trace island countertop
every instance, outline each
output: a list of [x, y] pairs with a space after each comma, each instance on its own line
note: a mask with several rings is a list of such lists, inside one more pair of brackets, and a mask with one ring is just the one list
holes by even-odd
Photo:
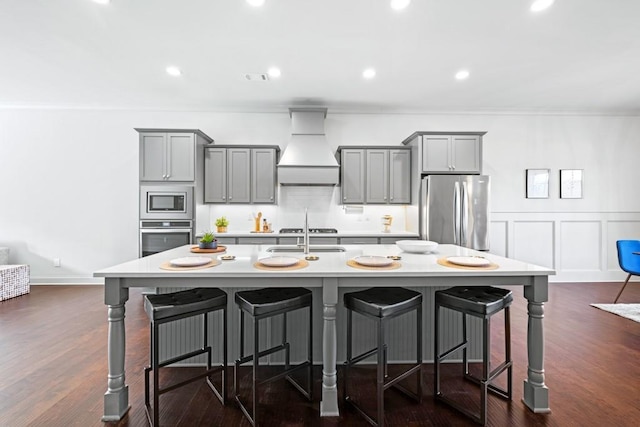
[[[410, 253], [401, 251], [394, 243], [388, 245], [340, 245], [336, 247], [344, 248], [345, 252], [328, 252], [311, 250], [309, 254], [318, 256], [318, 260], [310, 261], [307, 267], [295, 270], [267, 271], [257, 268], [253, 265], [261, 258], [280, 255], [304, 259], [304, 254], [300, 252], [271, 253], [266, 250], [276, 245], [227, 245], [225, 253], [203, 254], [190, 252], [192, 245], [187, 245], [97, 271], [95, 277], [113, 277], [124, 278], [143, 277], [148, 278], [173, 276], [194, 278], [201, 277], [254, 277], [258, 276], [273, 277], [281, 276], [312, 277], [356, 277], [382, 275], [408, 277], [448, 277], [452, 275], [474, 277], [479, 275], [500, 276], [546, 276], [555, 274], [554, 270], [520, 261], [453, 245], [439, 245], [434, 253]], [[219, 265], [204, 269], [186, 269], [182, 271], [167, 271], [160, 268], [161, 264], [170, 260], [190, 256], [207, 256], [220, 259], [220, 255], [233, 255], [236, 259], [228, 261], [221, 261]], [[393, 270], [370, 270], [354, 268], [347, 265], [347, 261], [355, 257], [365, 255], [400, 256], [400, 267]], [[460, 269], [443, 266], [437, 263], [438, 258], [445, 258], [451, 256], [481, 256], [498, 265], [496, 270], [468, 269]], [[312, 245], [312, 247], [327, 247], [322, 245]]]
[[[395, 244], [382, 245], [340, 245], [345, 252], [309, 252], [319, 258], [303, 268], [266, 271], [255, 266], [260, 258], [277, 255], [293, 256], [302, 259], [306, 256], [301, 252], [275, 254], [267, 250], [275, 245], [228, 245], [225, 253], [209, 255], [218, 258], [222, 255], [234, 255], [235, 259], [209, 268], [172, 271], [161, 269], [160, 265], [176, 258], [205, 255], [190, 252], [192, 245], [187, 245], [96, 271], [93, 276], [105, 278], [105, 303], [108, 307], [108, 355], [107, 390], [104, 396], [104, 421], [119, 421], [129, 409], [128, 388], [125, 379], [125, 307], [131, 287], [185, 288], [200, 287], [240, 288], [244, 287], [297, 286], [316, 288], [322, 299], [322, 397], [319, 410], [320, 416], [339, 416], [336, 347], [337, 334], [336, 321], [340, 289], [375, 286], [402, 286], [426, 289], [444, 286], [521, 286], [528, 303], [527, 349], [528, 359], [527, 377], [524, 381], [523, 401], [530, 410], [537, 413], [549, 412], [549, 391], [545, 383], [544, 360], [544, 304], [548, 299], [548, 276], [554, 274], [554, 270], [520, 261], [452, 245], [439, 245], [435, 253], [415, 254], [402, 252]], [[395, 269], [377, 270], [350, 267], [346, 262], [360, 255], [400, 256], [400, 267]], [[498, 266], [494, 269], [464, 269], [439, 265], [438, 259], [451, 256], [481, 256]]]

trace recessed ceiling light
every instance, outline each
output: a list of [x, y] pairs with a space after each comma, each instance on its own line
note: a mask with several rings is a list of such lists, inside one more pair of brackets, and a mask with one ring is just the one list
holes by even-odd
[[110, 0], [92, 0], [96, 3], [105, 5], [110, 3]]
[[404, 9], [410, 4], [411, 0], [391, 0], [390, 3], [391, 8], [395, 10], [400, 10]]
[[271, 67], [268, 71], [268, 74], [270, 77], [277, 78], [281, 76], [281, 71], [279, 68], [275, 67]]
[[458, 80], [464, 80], [468, 78], [470, 74], [468, 70], [460, 70], [455, 74], [455, 78]]
[[246, 2], [250, 5], [254, 7], [259, 7], [265, 4], [265, 0], [246, 0]]
[[168, 66], [166, 69], [167, 74], [171, 75], [172, 76], [178, 76], [182, 75], [182, 74], [181, 70], [178, 67], [174, 66]]
[[375, 69], [371, 68], [368, 68], [364, 70], [362, 74], [365, 79], [371, 79], [375, 77], [376, 73]]
[[535, 0], [532, 4], [530, 8], [531, 12], [538, 12], [546, 9], [553, 5], [554, 1], [555, 0]]

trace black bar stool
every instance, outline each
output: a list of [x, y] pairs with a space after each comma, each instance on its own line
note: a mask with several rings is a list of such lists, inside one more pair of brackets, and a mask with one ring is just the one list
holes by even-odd
[[[352, 405], [369, 423], [375, 426], [384, 426], [384, 391], [393, 386], [420, 403], [422, 394], [421, 379], [422, 353], [422, 294], [408, 289], [397, 287], [378, 287], [344, 294], [344, 304], [347, 311], [347, 359], [344, 365], [344, 401]], [[387, 346], [384, 339], [385, 324], [388, 320], [415, 310], [416, 312], [417, 331], [416, 364], [392, 379], [388, 380], [387, 363]], [[377, 355], [377, 421], [365, 412], [352, 398], [348, 392], [348, 380], [350, 368], [357, 363], [373, 355]], [[352, 357], [352, 312], [358, 313], [377, 322], [377, 338], [376, 347], [357, 356]], [[411, 392], [397, 383], [413, 374], [417, 372], [417, 393]]]
[[[197, 288], [177, 292], [144, 296], [144, 308], [151, 321], [150, 352], [150, 366], [145, 368], [145, 409], [149, 423], [153, 426], [159, 426], [159, 399], [160, 395], [204, 377], [209, 387], [224, 405], [227, 393], [227, 376], [226, 372], [227, 358], [227, 293], [217, 288]], [[160, 362], [159, 359], [159, 325], [181, 319], [195, 316], [203, 314], [203, 348]], [[162, 389], [159, 384], [159, 369], [175, 363], [205, 353], [207, 354], [207, 364], [205, 372]], [[219, 310], [223, 310], [223, 363], [212, 368], [212, 348], [208, 344], [208, 313]], [[218, 391], [211, 381], [210, 376], [215, 373], [222, 371], [222, 390]], [[153, 370], [153, 408], [151, 409], [149, 399], [149, 374]]]
[[[489, 391], [507, 400], [512, 400], [512, 366], [510, 340], [510, 306], [513, 300], [512, 291], [493, 287], [479, 286], [477, 287], [455, 287], [435, 292], [435, 332], [434, 336], [435, 370], [434, 395], [436, 399], [449, 405], [471, 418], [478, 423], [485, 425], [487, 413], [487, 392]], [[480, 416], [471, 411], [461, 404], [443, 395], [440, 389], [440, 365], [443, 360], [458, 350], [463, 350], [463, 377], [481, 386]], [[439, 313], [442, 306], [462, 313], [463, 341], [459, 344], [441, 353], [439, 349]], [[468, 346], [467, 333], [467, 323], [466, 314], [483, 319], [482, 334], [483, 346], [482, 353], [482, 377], [478, 378], [469, 373], [467, 350]], [[490, 360], [490, 317], [504, 309], [505, 328], [505, 360], [492, 371]], [[494, 379], [507, 370], [507, 389], [505, 390], [493, 384]]]
[[[234, 382], [234, 396], [242, 411], [253, 426], [258, 425], [258, 421], [257, 390], [258, 386], [284, 377], [311, 402], [313, 389], [312, 375], [312, 294], [310, 290], [303, 288], [265, 288], [256, 290], [243, 291], [235, 293], [235, 301], [239, 308], [240, 322], [240, 357], [235, 361]], [[304, 362], [292, 367], [290, 365], [290, 345], [287, 341], [287, 313], [304, 308], [309, 308], [308, 359]], [[259, 349], [259, 320], [279, 315], [283, 315], [282, 337], [281, 344], [261, 351]], [[238, 371], [241, 365], [253, 361], [252, 378], [252, 412], [250, 413], [240, 399], [238, 383]], [[285, 351], [285, 368], [283, 372], [263, 379], [258, 379], [259, 358], [272, 354], [279, 351]], [[245, 355], [244, 342], [244, 312], [252, 317], [254, 325], [254, 337], [253, 354]], [[307, 378], [308, 386], [306, 390], [290, 376], [294, 372], [306, 367], [308, 371]]]

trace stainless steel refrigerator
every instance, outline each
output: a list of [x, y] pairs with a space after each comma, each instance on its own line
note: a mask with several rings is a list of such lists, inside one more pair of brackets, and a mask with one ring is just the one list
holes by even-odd
[[421, 239], [433, 241], [443, 244], [454, 244], [478, 250], [489, 250], [489, 221], [490, 177], [483, 175], [429, 175], [422, 178], [421, 185], [419, 215], [419, 226]]

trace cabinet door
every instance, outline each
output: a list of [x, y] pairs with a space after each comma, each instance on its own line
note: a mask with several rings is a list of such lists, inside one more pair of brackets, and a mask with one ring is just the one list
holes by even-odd
[[481, 166], [480, 145], [480, 137], [474, 135], [466, 136], [468, 135], [458, 136], [451, 136], [451, 162], [455, 173], [480, 173]]
[[389, 150], [389, 203], [396, 204], [407, 204], [411, 203], [411, 159], [409, 150]]
[[366, 203], [388, 203], [389, 185], [389, 150], [385, 149], [366, 149]]
[[345, 149], [341, 151], [341, 181], [342, 203], [346, 204], [353, 203], [364, 203], [365, 199], [365, 149]]
[[226, 169], [227, 165], [227, 150], [223, 148], [218, 149], [214, 148], [207, 148], [205, 151], [205, 169], [204, 192], [204, 203], [227, 203], [227, 173]]
[[227, 149], [227, 171], [228, 197], [227, 201], [230, 203], [251, 203], [250, 180], [251, 152], [250, 148], [232, 149]]
[[452, 165], [450, 157], [450, 143], [451, 137], [447, 135], [437, 136], [424, 136], [422, 144], [422, 154], [422, 172], [427, 173], [452, 172]]
[[258, 203], [271, 204], [275, 203], [276, 183], [276, 154], [275, 149], [269, 148], [262, 149], [260, 148], [255, 148], [251, 150], [252, 152], [252, 186], [251, 191], [253, 203]]
[[171, 181], [195, 181], [195, 138], [194, 134], [184, 133], [167, 133], [166, 180]]
[[166, 153], [166, 133], [140, 133], [140, 181], [164, 181], [166, 173], [165, 157]]

